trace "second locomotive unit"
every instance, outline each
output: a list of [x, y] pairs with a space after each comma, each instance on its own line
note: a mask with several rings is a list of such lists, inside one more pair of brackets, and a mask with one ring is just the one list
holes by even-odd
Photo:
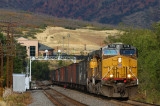
[[87, 60], [82, 61], [79, 63], [75, 63], [70, 65], [66, 67], [62, 67], [56, 70], [53, 70], [51, 76], [52, 80], [54, 84], [65, 85], [71, 87], [78, 88], [82, 88], [92, 93], [99, 94], [110, 97], [130, 97], [135, 95], [137, 91], [138, 84], [137, 71], [137, 60], [138, 52], [136, 48], [130, 45], [128, 45], [120, 43], [114, 43], [101, 48], [100, 50], [97, 50], [88, 54], [88, 56]]

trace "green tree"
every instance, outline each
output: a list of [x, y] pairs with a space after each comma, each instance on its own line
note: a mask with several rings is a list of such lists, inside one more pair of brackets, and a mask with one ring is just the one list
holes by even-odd
[[144, 29], [139, 29], [129, 28], [125, 29], [123, 34], [121, 35], [115, 36], [111, 36], [107, 38], [108, 39], [104, 41], [107, 43], [110, 43], [121, 42], [125, 44], [129, 44], [135, 46], [138, 50], [138, 77], [140, 82], [139, 86], [139, 90], [143, 92], [144, 91], [146, 91], [147, 95], [146, 96], [146, 101], [151, 102], [158, 102], [160, 97], [160, 66], [159, 68], [160, 60], [160, 48], [159, 42], [160, 40], [158, 39], [160, 35], [160, 24], [156, 24], [153, 29], [154, 30]]
[[[26, 56], [26, 52], [24, 47], [19, 44], [17, 44], [16, 47], [16, 49], [21, 50], [21, 52], [20, 50], [21, 54], [17, 54], [16, 58], [14, 55], [13, 62], [13, 73], [24, 73], [25, 72], [25, 68], [24, 64]], [[6, 81], [7, 73], [6, 69], [7, 71], [7, 57], [8, 56], [4, 55], [3, 60], [3, 76], [4, 80], [3, 81], [4, 86], [6, 86]], [[0, 35], [0, 40], [5, 40], [6, 38], [1, 32]], [[6, 41], [2, 41], [3, 45], [6, 45]], [[11, 62], [10, 60], [9, 67], [10, 69], [11, 63]], [[6, 51], [6, 47], [4, 47], [5, 52]], [[16, 42], [15, 39], [14, 42]], [[6, 52], [3, 53], [6, 54]], [[11, 59], [10, 56], [9, 58]], [[0, 70], [1, 72], [1, 67]], [[1, 62], [0, 64], [1, 66]], [[14, 49], [15, 51], [15, 48]], [[15, 52], [14, 53], [15, 55]]]
[[32, 66], [32, 73], [33, 79], [40, 80], [49, 80], [49, 73], [50, 75], [49, 66], [48, 68], [49, 64], [48, 62], [45, 62], [33, 61]]

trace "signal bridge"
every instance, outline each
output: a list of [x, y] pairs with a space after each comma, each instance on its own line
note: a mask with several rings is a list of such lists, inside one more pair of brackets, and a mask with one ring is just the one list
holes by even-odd
[[75, 64], [76, 62], [76, 57], [72, 56], [64, 56], [58, 55], [60, 56], [41, 56], [35, 57], [31, 56], [30, 59], [31, 61], [38, 60], [70, 60], [74, 62]]
[[[75, 64], [76, 62], [76, 57], [74, 56], [68, 56], [70, 55], [66, 56], [60, 56], [62, 55], [54, 56], [49, 56], [45, 55], [47, 56], [40, 56], [36, 57], [32, 56], [30, 58], [30, 71], [29, 78], [31, 82], [31, 65], [32, 61], [39, 60], [48, 60], [46, 61], [51, 60], [66, 60], [64, 61], [69, 60], [70, 60], [74, 62]], [[28, 72], [27, 73], [28, 75]]]

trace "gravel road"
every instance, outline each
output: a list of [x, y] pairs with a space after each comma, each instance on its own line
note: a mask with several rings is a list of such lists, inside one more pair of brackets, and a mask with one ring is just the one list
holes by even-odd
[[87, 105], [92, 106], [118, 106], [120, 105], [116, 104], [110, 102], [106, 100], [105, 100], [92, 96], [86, 94], [78, 91], [67, 89], [61, 88], [63, 87], [53, 86], [54, 87], [50, 87], [61, 93], [69, 97], [74, 99], [75, 100]]
[[54, 106], [54, 105], [46, 96], [43, 92], [42, 90], [35, 90], [31, 91], [31, 93], [33, 99], [33, 103], [32, 103], [27, 106]]

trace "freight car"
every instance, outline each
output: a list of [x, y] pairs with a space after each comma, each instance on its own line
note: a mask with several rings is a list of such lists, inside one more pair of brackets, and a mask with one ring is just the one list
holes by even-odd
[[51, 79], [54, 84], [57, 84], [66, 86], [74, 88], [80, 88], [84, 90], [86, 90], [92, 93], [99, 94], [110, 97], [120, 97], [127, 98], [135, 95], [137, 91], [138, 84], [137, 71], [137, 62], [138, 52], [136, 48], [130, 45], [128, 45], [120, 43], [114, 43], [101, 48], [100, 50], [97, 50], [88, 54], [88, 59], [82, 61], [78, 63], [72, 64], [66, 67], [63, 67], [59, 69], [55, 70], [53, 70], [51, 75]]

